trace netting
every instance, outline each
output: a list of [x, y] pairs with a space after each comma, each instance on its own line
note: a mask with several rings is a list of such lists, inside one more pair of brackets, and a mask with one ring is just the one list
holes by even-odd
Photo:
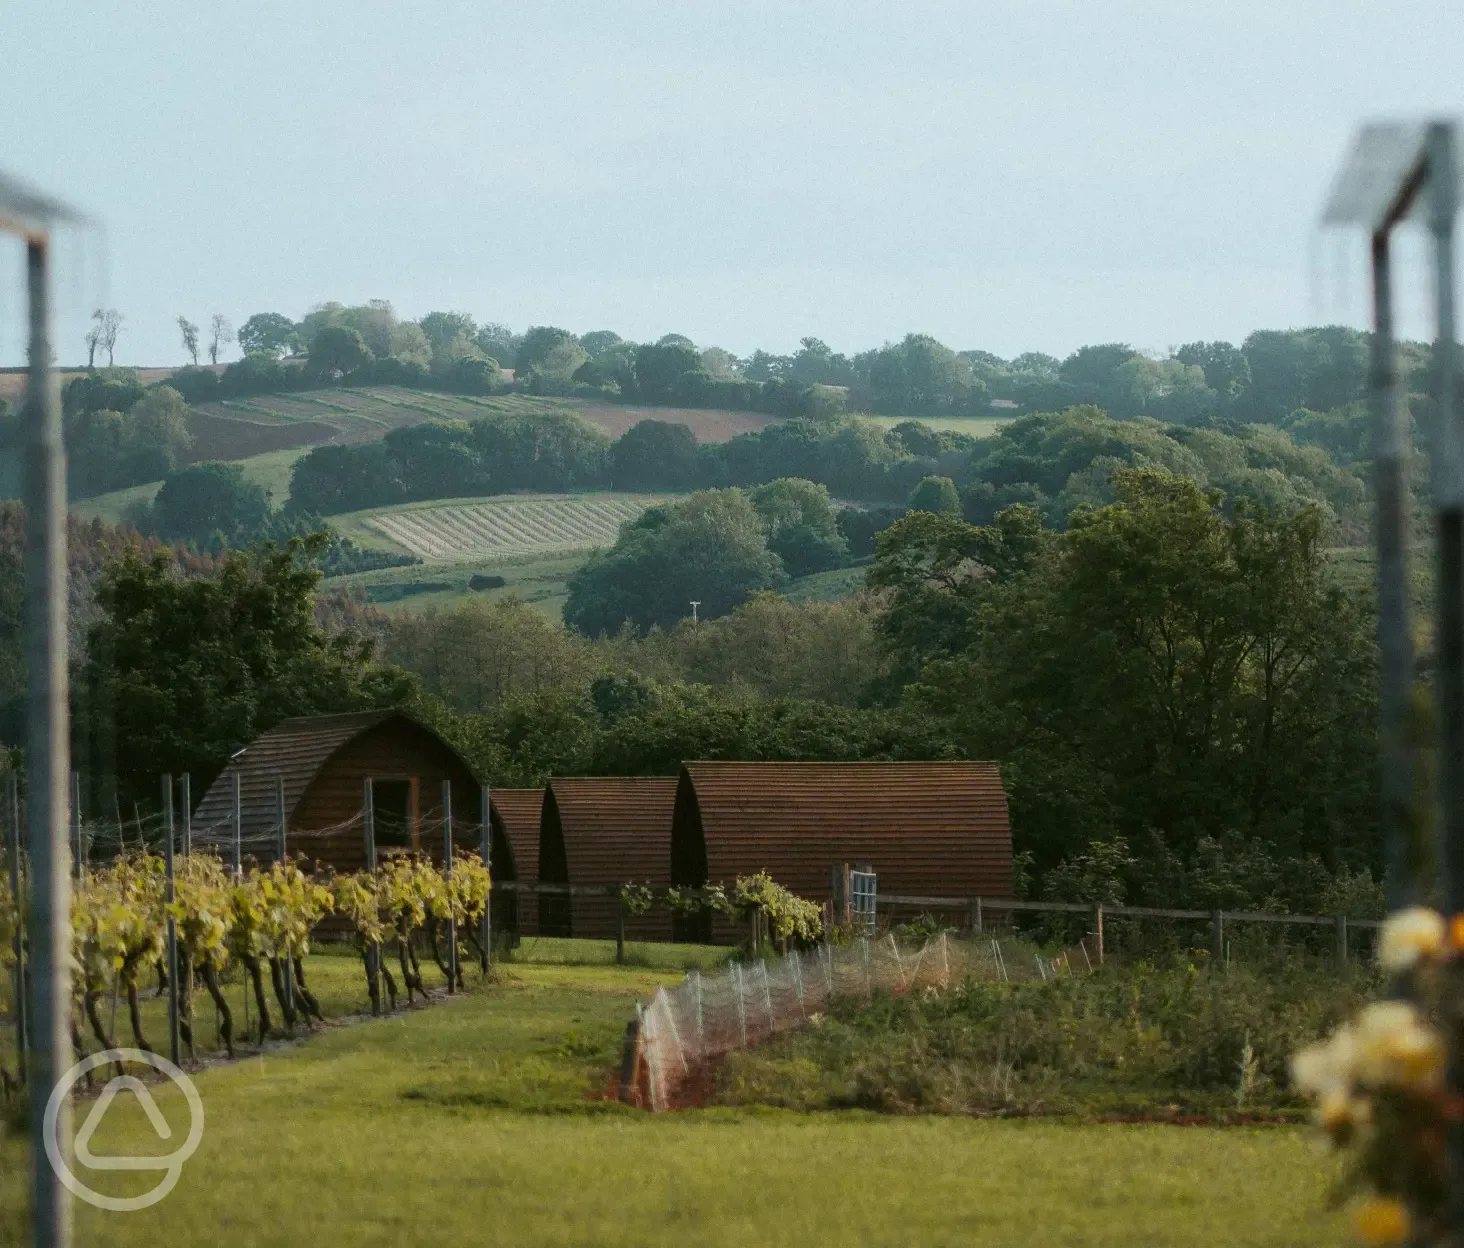
[[1051, 957], [1023, 941], [1008, 937], [957, 939], [943, 932], [919, 946], [902, 946], [893, 934], [837, 946], [827, 942], [808, 951], [793, 950], [786, 957], [747, 964], [732, 962], [712, 975], [693, 970], [675, 989], [661, 988], [648, 1005], [638, 1007], [641, 1072], [650, 1109], [663, 1109], [673, 1105], [683, 1084], [710, 1060], [735, 1049], [744, 1048], [801, 1025], [839, 997], [868, 998], [878, 992], [903, 993], [925, 988], [946, 988], [970, 979], [993, 981], [1034, 980], [1091, 972], [1093, 960], [1084, 943]]

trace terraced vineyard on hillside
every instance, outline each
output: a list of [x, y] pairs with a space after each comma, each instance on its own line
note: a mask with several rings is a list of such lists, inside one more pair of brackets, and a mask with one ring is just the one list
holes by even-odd
[[413, 505], [356, 514], [343, 529], [357, 528], [431, 561], [459, 561], [465, 559], [589, 549], [614, 544], [620, 525], [638, 516], [665, 496], [644, 494], [600, 493], [571, 495], [516, 495]]

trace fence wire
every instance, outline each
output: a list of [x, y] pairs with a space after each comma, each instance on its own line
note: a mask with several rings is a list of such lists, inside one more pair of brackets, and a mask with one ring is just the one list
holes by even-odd
[[952, 939], [943, 932], [919, 946], [901, 945], [894, 935], [860, 939], [846, 945], [823, 944], [806, 951], [792, 950], [786, 957], [746, 964], [733, 961], [712, 975], [693, 971], [674, 989], [661, 988], [648, 1005], [638, 1006], [640, 1047], [650, 1109], [670, 1108], [687, 1079], [712, 1059], [801, 1026], [840, 996], [866, 1000], [877, 992], [904, 993], [925, 988], [946, 988], [970, 979], [999, 982], [1030, 981], [1090, 972], [1094, 963], [1085, 943], [1051, 957], [1013, 938]]

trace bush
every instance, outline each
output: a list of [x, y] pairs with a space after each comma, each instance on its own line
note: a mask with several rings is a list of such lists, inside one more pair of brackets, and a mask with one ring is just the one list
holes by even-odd
[[803, 1109], [857, 1107], [891, 1112], [1148, 1114], [1266, 1112], [1302, 1116], [1301, 1102], [1289, 1088], [1288, 1063], [1293, 1050], [1325, 1034], [1381, 986], [1374, 969], [1355, 969], [1343, 975], [1294, 955], [1263, 966], [1231, 966], [1223, 973], [1200, 972], [1184, 958], [1163, 969], [1144, 964], [1038, 983], [1014, 984], [969, 981], [948, 991], [836, 1004], [819, 1024], [730, 1058], [719, 1078], [719, 1095], [725, 1102], [787, 1104]]

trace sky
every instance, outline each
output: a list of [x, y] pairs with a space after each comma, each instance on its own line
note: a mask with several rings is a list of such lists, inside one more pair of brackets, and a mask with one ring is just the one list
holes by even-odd
[[[740, 353], [792, 350], [808, 334], [850, 354], [918, 330], [960, 349], [1065, 354], [1085, 342], [1123, 341], [1156, 353], [1183, 342], [1364, 316], [1361, 251], [1355, 240], [1318, 238], [1316, 215], [1356, 123], [1369, 117], [1464, 113], [1464, 5], [1457, 0], [1132, 0], [966, 3], [764, 0], [537, 0], [515, 4], [342, 0], [238, 5], [11, 0], [0, 23], [0, 167], [84, 209], [100, 227], [59, 241], [59, 358], [78, 361], [90, 310], [104, 304], [124, 313], [116, 363], [159, 367], [184, 361], [175, 319], [279, 311], [296, 318], [321, 300], [389, 299], [403, 316], [460, 308], [486, 321], [612, 330], [637, 341], [675, 332]], [[0, 365], [23, 362], [19, 249], [0, 243]], [[1422, 333], [1426, 293], [1415, 247], [1405, 253], [1404, 331]]]

